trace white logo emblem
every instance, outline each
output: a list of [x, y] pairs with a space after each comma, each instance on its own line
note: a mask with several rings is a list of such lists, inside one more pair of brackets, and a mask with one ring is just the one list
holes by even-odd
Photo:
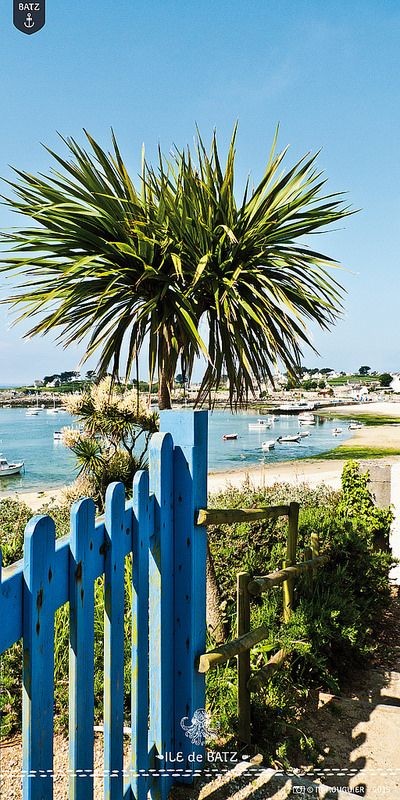
[[183, 717], [180, 722], [181, 727], [185, 732], [185, 736], [189, 738], [193, 744], [200, 745], [204, 745], [207, 738], [211, 738], [216, 735], [217, 731], [212, 729], [210, 726], [211, 721], [209, 716], [205, 709], [202, 708], [195, 711], [191, 720], [191, 724], [187, 726], [186, 721], [190, 718], [186, 717]]

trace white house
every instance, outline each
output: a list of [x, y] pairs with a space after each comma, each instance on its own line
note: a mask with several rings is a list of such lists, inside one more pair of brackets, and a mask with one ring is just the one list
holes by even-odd
[[392, 378], [392, 383], [391, 381], [390, 387], [394, 392], [399, 393], [400, 393], [400, 374], [394, 374]]

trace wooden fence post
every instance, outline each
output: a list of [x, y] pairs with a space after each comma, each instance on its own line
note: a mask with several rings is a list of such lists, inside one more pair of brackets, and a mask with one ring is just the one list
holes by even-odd
[[311, 532], [311, 543], [312, 557], [314, 558], [319, 556], [319, 537], [317, 532], [313, 532], [312, 534]]
[[[251, 708], [250, 710], [251, 696], [247, 685], [251, 675], [250, 666], [250, 649], [245, 652], [237, 656], [238, 678], [238, 712], [239, 728], [238, 733], [240, 741], [250, 744], [251, 740]], [[248, 588], [248, 584], [250, 580], [250, 575], [246, 572], [241, 572], [237, 574], [237, 635], [238, 637], [246, 633], [250, 630], [250, 608]]]
[[[207, 536], [205, 527], [196, 525], [198, 509], [207, 507], [207, 461], [208, 415], [206, 411], [162, 411], [160, 415], [160, 429], [171, 433], [174, 444], [174, 464], [173, 469], [174, 491], [174, 706], [173, 722], [175, 729], [175, 752], [183, 754], [182, 767], [191, 770], [193, 766], [187, 760], [191, 752], [204, 759], [204, 739], [198, 744], [191, 740], [187, 730], [196, 712], [205, 708], [205, 677], [197, 671], [196, 662], [200, 655], [205, 652], [206, 638], [206, 552]], [[200, 769], [202, 764], [200, 759], [194, 764], [194, 769]]]
[[[314, 558], [318, 557], [320, 552], [319, 541], [319, 536], [317, 532], [313, 532], [312, 534], [311, 532], [311, 548], [312, 558]], [[312, 574], [313, 578], [315, 578], [317, 574], [317, 568], [312, 569]]]
[[[312, 587], [314, 570], [308, 570], [305, 576], [305, 583], [309, 590]], [[307, 561], [311, 560], [313, 556], [311, 547], [306, 547], [304, 548], [303, 557], [303, 561]]]
[[[291, 566], [296, 563], [296, 557], [298, 530], [299, 504], [295, 502], [291, 502], [289, 507], [288, 524], [288, 532], [286, 558], [284, 562], [284, 567]], [[283, 584], [283, 614], [285, 623], [289, 620], [293, 607], [294, 578], [288, 578]]]

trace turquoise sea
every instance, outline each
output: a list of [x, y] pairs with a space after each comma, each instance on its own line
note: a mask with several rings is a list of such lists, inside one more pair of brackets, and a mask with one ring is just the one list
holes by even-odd
[[[279, 416], [270, 430], [258, 431], [249, 430], [249, 423], [257, 421], [257, 415], [249, 412], [234, 414], [217, 410], [209, 416], [209, 470], [214, 471], [224, 471], [262, 463], [271, 463], [311, 456], [331, 449], [350, 436], [346, 422], [336, 420], [322, 421], [309, 428], [302, 427], [301, 431], [310, 430], [310, 435], [298, 444], [276, 444], [274, 450], [263, 453], [261, 449], [262, 440], [277, 439], [278, 435], [293, 434], [300, 430], [297, 416]], [[19, 476], [1, 478], [0, 491], [25, 490], [43, 490], [64, 485], [72, 481], [76, 475], [74, 457], [62, 442], [54, 440], [53, 433], [64, 426], [73, 425], [76, 421], [67, 413], [50, 414], [42, 409], [37, 416], [27, 417], [24, 408], [12, 409], [0, 408], [0, 450], [10, 462], [24, 460], [26, 471]], [[237, 440], [224, 441], [222, 436], [231, 433], [238, 433]], [[332, 435], [333, 428], [341, 426], [343, 433], [336, 437]]]

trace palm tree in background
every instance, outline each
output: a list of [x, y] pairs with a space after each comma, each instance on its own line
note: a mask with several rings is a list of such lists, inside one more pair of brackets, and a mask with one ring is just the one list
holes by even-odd
[[190, 380], [196, 358], [203, 355], [206, 365], [196, 404], [211, 403], [224, 376], [228, 377], [231, 406], [242, 403], [269, 378], [278, 362], [291, 374], [297, 373], [304, 344], [311, 345], [306, 323], [315, 320], [323, 328], [329, 328], [340, 314], [342, 289], [327, 271], [337, 263], [306, 245], [304, 237], [317, 233], [351, 213], [338, 194], [324, 195], [324, 181], [316, 167], [316, 155], [306, 156], [285, 172], [281, 166], [287, 150], [276, 153], [276, 135], [262, 180], [251, 192], [248, 183], [238, 204], [234, 192], [235, 128], [224, 169], [221, 165], [215, 133], [208, 153], [199, 135], [194, 157], [189, 150], [175, 150], [169, 161], [160, 154], [156, 168], [144, 162], [136, 187], [127, 171], [113, 133], [111, 154], [104, 151], [87, 132], [87, 150], [72, 139], [63, 139], [69, 157], [49, 151], [57, 165], [46, 175], [33, 175], [16, 169], [16, 180], [8, 182], [14, 191], [5, 204], [35, 223], [3, 236], [10, 249], [2, 258], [2, 269], [19, 280], [17, 291], [6, 300], [21, 310], [17, 320], [34, 321], [26, 336], [56, 331], [64, 346], [86, 340], [84, 358], [98, 354], [98, 373], [130, 374], [140, 352], [147, 349], [150, 380], [158, 378], [160, 410], [171, 406], [171, 389], [177, 368]]

